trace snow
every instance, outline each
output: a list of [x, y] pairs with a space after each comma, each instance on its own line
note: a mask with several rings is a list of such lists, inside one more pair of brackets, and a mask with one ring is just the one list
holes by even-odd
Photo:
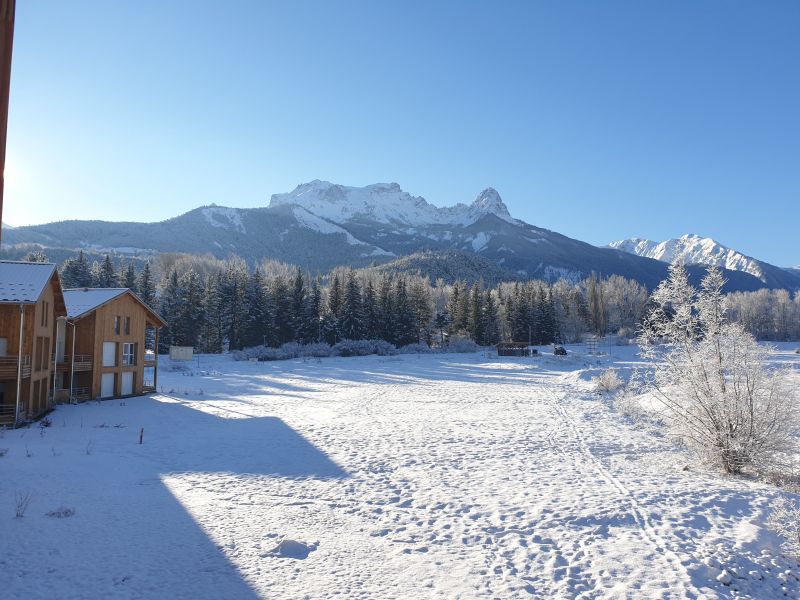
[[342, 224], [354, 219], [365, 218], [386, 224], [410, 226], [414, 227], [434, 224], [469, 225], [487, 214], [493, 214], [506, 221], [515, 222], [497, 192], [491, 188], [484, 190], [471, 205], [462, 204], [441, 208], [428, 203], [424, 198], [412, 196], [402, 190], [397, 183], [380, 183], [359, 187], [345, 186], [317, 180], [297, 186], [291, 193], [275, 194], [271, 197], [270, 206], [298, 205], [315, 215], [329, 221]]
[[478, 252], [486, 247], [491, 239], [490, 235], [484, 232], [479, 232], [474, 238], [471, 243], [472, 247], [475, 252]]
[[[266, 363], [233, 362], [227, 357], [203, 356], [191, 363], [160, 362], [159, 393], [149, 397], [61, 406], [51, 415], [52, 427], [5, 431], [0, 441], [4, 485], [0, 489], [0, 560], [5, 598], [65, 598], [266, 598], [381, 597], [405, 598], [744, 597], [774, 598], [799, 595], [798, 564], [783, 557], [763, 522], [779, 490], [766, 484], [685, 468], [687, 457], [665, 439], [614, 410], [610, 401], [592, 391], [591, 379], [612, 364], [625, 373], [637, 365], [634, 347], [603, 346], [604, 356], [588, 356], [580, 346], [569, 346], [569, 356], [503, 360], [486, 354], [344, 358]], [[13, 517], [15, 492], [31, 491], [32, 501], [23, 519]], [[786, 349], [778, 359], [800, 367], [800, 357]], [[73, 516], [47, 517], [46, 513], [75, 509]]]
[[[299, 224], [304, 227], [318, 232], [324, 234], [341, 234], [345, 235], [347, 243], [351, 245], [358, 245], [371, 246], [371, 245], [356, 238], [348, 231], [340, 226], [325, 219], [321, 218], [300, 206], [295, 206], [292, 211]], [[369, 254], [375, 256], [393, 256], [395, 255], [380, 248], [375, 247]]]
[[242, 221], [240, 211], [236, 208], [213, 206], [202, 208], [201, 211], [208, 223], [214, 227], [225, 228], [227, 229], [232, 228], [242, 233], [246, 233], [245, 227]]
[[717, 242], [710, 238], [706, 238], [693, 234], [685, 234], [679, 238], [658, 242], [634, 237], [626, 240], [612, 242], [609, 247], [637, 255], [654, 259], [669, 263], [682, 262], [686, 264], [699, 264], [746, 272], [759, 278], [763, 278], [764, 274], [757, 260], [742, 254]]
[[128, 288], [77, 288], [75, 289], [66, 289], [63, 293], [67, 311], [67, 316], [71, 319], [82, 315], [129, 291]]
[[7, 303], [19, 303], [32, 304], [38, 301], [56, 269], [56, 265], [51, 263], [35, 263], [15, 261], [0, 261], [0, 304]]

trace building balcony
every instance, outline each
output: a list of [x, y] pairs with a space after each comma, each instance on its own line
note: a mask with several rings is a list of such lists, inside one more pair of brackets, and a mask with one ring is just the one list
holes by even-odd
[[[19, 372], [19, 362], [17, 356], [2, 356], [0, 359], [0, 379], [16, 379]], [[24, 355], [22, 358], [22, 365], [21, 372], [22, 378], [29, 378], [31, 374], [31, 364], [29, 355]]]
[[63, 361], [57, 362], [57, 370], [60, 372], [69, 372], [74, 370], [74, 372], [87, 371], [91, 371], [93, 367], [93, 357], [90, 355], [82, 355], [76, 354], [74, 357], [74, 364], [71, 355], [65, 355]]

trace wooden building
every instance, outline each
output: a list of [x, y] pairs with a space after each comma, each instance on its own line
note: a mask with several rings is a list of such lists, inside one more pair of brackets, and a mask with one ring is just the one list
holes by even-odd
[[140, 395], [155, 391], [157, 382], [157, 362], [158, 332], [166, 323], [128, 288], [80, 288], [64, 290], [68, 319], [58, 326], [64, 332], [58, 339], [64, 341], [56, 348], [57, 382], [57, 399], [61, 401], [114, 398]]
[[59, 276], [55, 264], [8, 261], [0, 261], [0, 425], [15, 426], [33, 419], [49, 411], [53, 404], [54, 371], [52, 357], [53, 349], [57, 343], [58, 319], [66, 317], [66, 309]]

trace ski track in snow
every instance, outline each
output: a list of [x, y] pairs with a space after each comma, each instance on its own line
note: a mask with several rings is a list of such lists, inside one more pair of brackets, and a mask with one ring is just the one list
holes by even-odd
[[[232, 363], [228, 359], [205, 357], [188, 373], [162, 371], [158, 379], [164, 391], [153, 397], [59, 407], [44, 437], [34, 429], [5, 432], [0, 447], [10, 450], [0, 461], [6, 483], [0, 489], [0, 564], [3, 598], [59, 598], [521, 598], [671, 598], [798, 597], [800, 587], [795, 576], [776, 576], [799, 565], [782, 557], [763, 525], [768, 507], [779, 491], [769, 486], [683, 468], [687, 457], [650, 431], [631, 425], [591, 390], [588, 376], [612, 359], [542, 356], [538, 361], [446, 355], [354, 358], [272, 363]], [[24, 519], [12, 518], [14, 489], [32, 489], [35, 500]], [[76, 507], [76, 516], [62, 520], [42, 516], [62, 503]], [[722, 567], [737, 573], [729, 587], [715, 581]], [[145, 445], [131, 443], [144, 426]]]

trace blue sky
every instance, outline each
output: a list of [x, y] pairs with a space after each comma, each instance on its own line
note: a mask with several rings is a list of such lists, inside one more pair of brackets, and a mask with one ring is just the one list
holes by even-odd
[[270, 195], [316, 178], [352, 185], [391, 181], [439, 206], [471, 201], [485, 186], [496, 187], [515, 217], [596, 244], [635, 235], [659, 240], [689, 232], [710, 236], [763, 260], [786, 266], [800, 263], [800, 3], [794, 2], [394, 2], [213, 1], [61, 2], [18, 2], [11, 94], [4, 221], [17, 225], [73, 218], [149, 221], [164, 219], [208, 203], [242, 207], [266, 206]]

